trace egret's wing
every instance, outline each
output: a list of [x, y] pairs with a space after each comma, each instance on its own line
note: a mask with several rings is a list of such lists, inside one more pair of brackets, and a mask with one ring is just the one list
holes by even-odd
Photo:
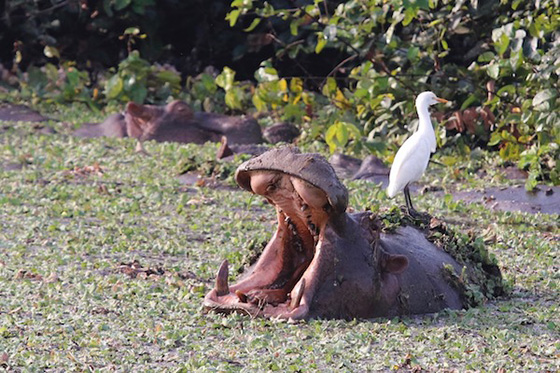
[[393, 197], [409, 183], [417, 180], [421, 177], [427, 166], [430, 155], [430, 147], [428, 143], [415, 134], [405, 141], [397, 153], [390, 171], [389, 184], [387, 191], [388, 197]]

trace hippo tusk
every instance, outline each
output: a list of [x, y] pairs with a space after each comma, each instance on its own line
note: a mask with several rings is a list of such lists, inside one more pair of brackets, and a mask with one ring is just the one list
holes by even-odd
[[298, 285], [293, 289], [292, 299], [290, 303], [290, 308], [293, 309], [299, 307], [303, 294], [305, 290], [305, 278], [302, 278]]
[[221, 265], [218, 271], [216, 279], [215, 288], [217, 296], [221, 296], [229, 294], [228, 275], [229, 270], [228, 269], [229, 264], [227, 260], [224, 260]]

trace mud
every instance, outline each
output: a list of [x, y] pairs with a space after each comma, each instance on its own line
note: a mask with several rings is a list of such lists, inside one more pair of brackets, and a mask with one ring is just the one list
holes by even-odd
[[515, 211], [531, 213], [560, 214], [560, 186], [540, 186], [531, 192], [526, 191], [523, 185], [513, 187], [501, 188], [492, 187], [481, 191], [460, 191], [453, 193], [454, 200], [461, 200], [467, 203], [480, 203], [490, 209], [498, 211]]

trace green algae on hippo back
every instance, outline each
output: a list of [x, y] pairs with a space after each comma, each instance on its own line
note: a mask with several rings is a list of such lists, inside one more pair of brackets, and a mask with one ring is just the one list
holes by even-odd
[[[459, 262], [448, 253], [431, 243], [421, 231], [412, 227], [401, 227], [394, 232], [386, 234], [381, 232], [383, 224], [377, 216], [371, 212], [347, 213], [348, 191], [337, 178], [330, 164], [321, 155], [301, 153], [293, 146], [274, 149], [244, 163], [236, 170], [236, 180], [241, 187], [267, 199], [276, 209], [278, 224], [276, 231], [254, 266], [248, 269], [240, 281], [230, 286], [228, 282], [228, 263], [224, 261], [218, 272], [215, 287], [205, 296], [204, 305], [208, 309], [220, 312], [240, 311], [255, 316], [286, 319], [325, 318], [339, 318], [343, 319], [385, 317], [436, 312], [446, 308], [457, 309], [470, 305], [464, 301], [466, 292], [471, 289], [462, 287], [448, 274], [470, 272], [472, 264]], [[473, 276], [473, 281], [481, 281], [485, 279]]]
[[464, 307], [474, 307], [482, 304], [487, 299], [492, 299], [507, 293], [507, 287], [504, 283], [496, 257], [487, 250], [483, 238], [475, 234], [472, 230], [466, 233], [461, 232], [455, 228], [450, 226], [443, 221], [427, 214], [423, 214], [413, 217], [396, 206], [387, 211], [380, 213], [378, 217], [383, 223], [382, 231], [386, 234], [394, 233], [403, 227], [410, 226], [422, 232], [429, 241], [453, 257], [462, 267], [460, 273], [447, 265], [442, 268], [445, 278], [456, 287], [461, 290]]

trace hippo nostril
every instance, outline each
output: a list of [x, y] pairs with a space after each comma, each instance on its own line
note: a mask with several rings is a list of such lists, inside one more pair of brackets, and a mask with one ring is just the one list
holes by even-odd
[[246, 297], [248, 296], [239, 290], [236, 290], [235, 293], [238, 298], [240, 302], [245, 303], [247, 303], [248, 298]]

